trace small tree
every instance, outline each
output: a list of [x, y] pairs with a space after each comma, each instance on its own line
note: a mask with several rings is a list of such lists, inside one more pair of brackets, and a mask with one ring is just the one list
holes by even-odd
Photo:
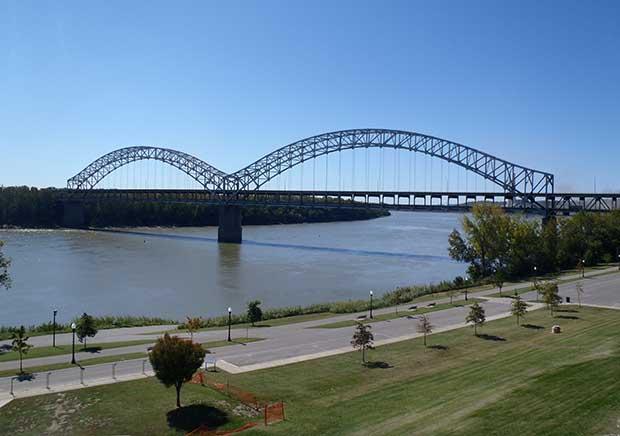
[[453, 289], [447, 292], [448, 297], [449, 295], [450, 301], [451, 306], [453, 303], [453, 299], [458, 293], [458, 291]]
[[502, 289], [504, 285], [505, 279], [505, 275], [503, 271], [501, 270], [497, 270], [494, 275], [492, 279], [494, 286], [496, 286], [499, 290], [499, 295], [502, 296]]
[[544, 285], [542, 282], [536, 279], [535, 279], [533, 283], [533, 288], [536, 292], [537, 298], [537, 302], [540, 301], [540, 297], [543, 291]]
[[520, 325], [520, 318], [526, 315], [528, 306], [526, 302], [522, 300], [521, 296], [517, 296], [513, 301], [511, 307], [511, 314], [517, 318], [517, 325]]
[[23, 374], [23, 355], [27, 354], [32, 345], [28, 344], [27, 342], [29, 338], [26, 334], [25, 326], [24, 328], [23, 324], [17, 331], [13, 332], [11, 336], [12, 342], [12, 350], [18, 353], [19, 357], [20, 373]]
[[186, 323], [186, 328], [190, 334], [190, 340], [193, 341], [193, 334], [201, 328], [203, 323], [201, 318], [199, 317], [189, 317], [188, 315]]
[[180, 395], [183, 383], [190, 381], [195, 372], [200, 368], [204, 360], [206, 352], [201, 345], [178, 337], [165, 334], [163, 337], [158, 339], [149, 355], [149, 359], [157, 378], [167, 387], [175, 386], [176, 392], [176, 404], [177, 408], [181, 408]]
[[486, 320], [485, 311], [483, 307], [476, 302], [471, 306], [470, 311], [466, 318], [466, 323], [472, 323], [474, 327], [474, 333], [477, 337], [477, 329], [479, 326], [482, 327]]
[[94, 318], [86, 313], [83, 314], [78, 320], [76, 324], [76, 333], [78, 338], [81, 343], [82, 341], [84, 345], [84, 349], [86, 349], [86, 337], [94, 337], [98, 332]]
[[257, 322], [261, 321], [263, 316], [262, 310], [260, 307], [261, 302], [258, 300], [248, 302], [247, 318], [251, 323], [253, 327], [256, 321]]
[[365, 356], [365, 351], [368, 349], [373, 349], [373, 343], [374, 337], [371, 331], [371, 326], [360, 322], [358, 322], [353, 337], [351, 341], [351, 345], [362, 352], [362, 363], [366, 363]]
[[578, 304], [580, 308], [582, 304], [581, 299], [582, 294], [584, 294], [584, 289], [582, 284], [577, 282], [576, 287], [577, 294]]
[[461, 292], [463, 292], [465, 301], [468, 301], [468, 289], [466, 288]]
[[554, 314], [554, 309], [562, 302], [562, 298], [559, 294], [558, 285], [554, 282], [548, 282], [543, 287], [542, 292], [543, 298], [543, 302], [547, 305], [552, 317]]
[[423, 341], [425, 348], [427, 345], [427, 335], [432, 333], [432, 329], [435, 327], [430, 323], [430, 319], [425, 315], [421, 315], [418, 322], [417, 327], [417, 332], [423, 334]]

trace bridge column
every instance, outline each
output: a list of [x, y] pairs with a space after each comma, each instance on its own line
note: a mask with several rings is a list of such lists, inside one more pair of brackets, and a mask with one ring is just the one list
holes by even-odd
[[218, 238], [218, 242], [235, 243], [242, 243], [242, 215], [240, 206], [235, 206], [225, 205], [219, 207]]
[[78, 201], [65, 201], [62, 206], [62, 226], [70, 228], [77, 228], [84, 227], [85, 223], [85, 219], [84, 206], [82, 202]]

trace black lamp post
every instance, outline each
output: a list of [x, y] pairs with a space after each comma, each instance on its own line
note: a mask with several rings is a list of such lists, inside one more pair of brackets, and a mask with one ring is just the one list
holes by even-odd
[[583, 258], [581, 261], [581, 266], [582, 278], [586, 277], [585, 276], [585, 261]]
[[539, 290], [534, 288], [537, 286], [535, 286], [537, 278], [537, 266], [535, 266], [533, 267], [534, 273], [534, 279], [532, 287], [534, 289], [538, 292], [537, 293], [536, 301], [539, 301]]
[[55, 339], [56, 329], [56, 316], [58, 311], [57, 310], [53, 310], [53, 346], [55, 349], [56, 345]]
[[371, 289], [370, 294], [370, 311], [369, 315], [370, 319], [373, 319], [373, 292]]
[[76, 327], [77, 327], [75, 323], [73, 323], [71, 324], [72, 334], [72, 359], [71, 363], [74, 364], [76, 364], [75, 355], [75, 337]]
[[231, 342], [231, 318], [232, 308], [230, 307], [228, 307], [228, 342]]

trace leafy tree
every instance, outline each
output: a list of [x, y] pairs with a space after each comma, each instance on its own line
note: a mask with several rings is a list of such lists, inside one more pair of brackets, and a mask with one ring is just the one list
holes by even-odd
[[550, 311], [551, 315], [553, 316], [555, 308], [562, 302], [562, 298], [559, 294], [558, 284], [554, 282], [548, 282], [544, 284], [542, 291], [543, 301], [547, 306]]
[[257, 322], [261, 321], [263, 317], [262, 309], [260, 307], [261, 302], [258, 300], [248, 302], [247, 318], [251, 323], [253, 327], [256, 321]]
[[371, 326], [360, 322], [358, 322], [352, 339], [351, 344], [354, 348], [360, 350], [362, 353], [362, 363], [365, 363], [365, 351], [368, 349], [373, 349], [373, 345], [374, 337], [371, 331]]
[[82, 341], [84, 345], [84, 349], [86, 349], [86, 337], [94, 337], [98, 332], [94, 318], [86, 313], [83, 314], [78, 320], [76, 324], [76, 333], [78, 338], [81, 343]]
[[488, 276], [495, 270], [504, 265], [509, 251], [509, 244], [511, 232], [511, 219], [498, 205], [482, 204], [476, 204], [472, 209], [471, 219], [468, 215], [463, 217], [462, 225], [465, 238], [456, 229], [451, 233], [449, 239], [449, 254], [454, 260], [470, 262], [469, 274], [472, 278], [477, 279]]
[[576, 289], [578, 302], [579, 307], [581, 307], [582, 303], [581, 302], [581, 297], [583, 293], [584, 295], [584, 289], [582, 284], [581, 283], [577, 283], [576, 285]]
[[163, 337], [159, 338], [148, 356], [157, 378], [167, 387], [174, 386], [176, 390], [176, 404], [177, 408], [181, 408], [181, 403], [180, 394], [183, 383], [190, 381], [195, 372], [200, 368], [204, 360], [206, 352], [201, 345], [175, 336], [170, 336], [166, 333]]
[[421, 315], [419, 318], [417, 326], [417, 332], [423, 334], [423, 341], [425, 348], [427, 345], [427, 335], [432, 333], [432, 329], [435, 327], [430, 323], [430, 319], [425, 315]]
[[32, 345], [28, 344], [27, 342], [29, 338], [26, 334], [25, 326], [24, 328], [23, 324], [19, 329], [12, 333], [11, 337], [12, 341], [12, 350], [18, 353], [19, 355], [20, 373], [23, 374], [23, 355], [27, 354]]
[[517, 318], [517, 325], [520, 325], [520, 318], [526, 315], [528, 306], [526, 302], [522, 300], [521, 296], [517, 296], [513, 301], [511, 307], [511, 314]]
[[190, 334], [190, 340], [193, 341], [193, 334], [201, 328], [203, 324], [202, 318], [198, 317], [190, 317], [188, 316], [185, 324], [186, 328]]
[[0, 240], [0, 288], [3, 287], [6, 289], [10, 288], [11, 284], [11, 280], [8, 271], [11, 262], [10, 259], [5, 256], [2, 252], [2, 247], [4, 246], [4, 242]]
[[499, 289], [499, 294], [501, 297], [502, 293], [502, 289], [504, 285], [505, 279], [505, 274], [502, 269], [498, 270], [497, 270], [493, 276], [493, 285]]
[[466, 323], [472, 323], [474, 327], [474, 333], [477, 337], [477, 328], [482, 327], [486, 320], [485, 309], [476, 302], [471, 306], [470, 311], [466, 318]]
[[447, 294], [449, 296], [450, 300], [450, 304], [453, 304], [453, 298], [458, 295], [458, 291], [456, 289], [452, 289], [448, 291]]

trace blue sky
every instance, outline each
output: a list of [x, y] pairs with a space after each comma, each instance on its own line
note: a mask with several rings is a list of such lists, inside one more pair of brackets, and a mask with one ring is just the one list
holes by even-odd
[[0, 185], [64, 186], [66, 179], [103, 153], [125, 145], [161, 145], [189, 152], [224, 170], [232, 172], [280, 146], [311, 135], [345, 128], [380, 127], [417, 131], [457, 141], [521, 164], [556, 173], [557, 189], [592, 190], [595, 176], [598, 190], [620, 190], [620, 104], [620, 2], [524, 1], [388, 1], [384, 2], [338, 1], [102, 2], [46, 2], [2, 0], [0, 8]]

